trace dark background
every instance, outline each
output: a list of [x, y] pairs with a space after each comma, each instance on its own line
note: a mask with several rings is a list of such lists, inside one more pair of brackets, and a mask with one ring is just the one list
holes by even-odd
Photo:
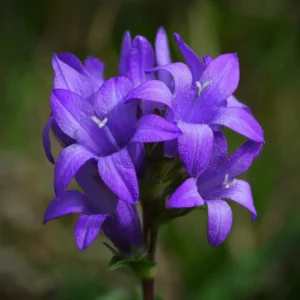
[[[158, 292], [165, 300], [188, 299], [222, 300], [241, 299], [298, 299], [300, 291], [300, 211], [299, 140], [300, 80], [299, 74], [300, 34], [300, 2], [283, 0], [221, 0], [217, 1], [183, 0], [133, 0], [129, 1], [85, 0], [49, 0], [39, 1], [12, 0], [1, 1], [0, 8], [0, 242], [0, 299], [40, 299], [77, 300], [122, 299], [122, 290], [135, 291], [137, 282], [118, 272], [107, 271], [110, 252], [102, 246], [101, 237], [83, 254], [75, 246], [72, 227], [76, 218], [70, 217], [42, 226], [43, 211], [53, 196], [53, 166], [45, 159], [41, 143], [41, 133], [49, 112], [49, 96], [52, 86], [51, 53], [72, 52], [82, 59], [88, 55], [97, 56], [106, 62], [106, 77], [116, 74], [121, 39], [125, 30], [144, 35], [152, 41], [159, 26], [165, 26], [171, 40], [173, 32], [179, 32], [198, 54], [216, 55], [227, 52], [237, 52], [240, 60], [241, 80], [236, 96], [252, 108], [254, 114], [265, 130], [266, 143], [262, 154], [245, 177], [251, 184], [259, 217], [256, 223], [252, 223], [248, 212], [234, 205], [234, 224], [230, 236], [222, 246], [212, 249], [206, 241], [206, 213], [197, 212], [171, 223], [161, 231], [158, 253]], [[242, 140], [233, 134], [228, 134], [232, 150]], [[172, 39], [171, 45], [174, 57], [178, 56]]]

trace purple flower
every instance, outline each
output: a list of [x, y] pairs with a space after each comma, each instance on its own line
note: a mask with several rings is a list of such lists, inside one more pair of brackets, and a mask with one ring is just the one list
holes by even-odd
[[[97, 59], [98, 58], [90, 57], [86, 58], [83, 66], [77, 57], [69, 53], [63, 53], [58, 55], [54, 54], [52, 59], [52, 63], [54, 72], [54, 88], [59, 89], [67, 89], [89, 99], [92, 103], [95, 93], [104, 82], [103, 74], [104, 68], [104, 63]], [[51, 150], [50, 131], [52, 130], [59, 143], [65, 147], [73, 143], [73, 140], [62, 132], [55, 122], [51, 115], [45, 126], [43, 132], [43, 145], [46, 156], [51, 163], [55, 163]]]
[[[179, 34], [175, 33], [174, 36], [176, 42], [179, 48], [185, 59], [186, 63], [188, 66], [192, 74], [193, 78], [193, 80], [195, 83], [200, 80], [201, 76], [204, 71], [213, 60], [211, 56], [207, 55], [202, 58], [202, 61], [199, 57], [183, 40]], [[227, 107], [242, 107], [251, 112], [251, 110], [245, 105], [239, 101], [232, 95], [231, 96], [227, 98]]]
[[[192, 176], [197, 176], [205, 167], [210, 157], [213, 146], [214, 138], [213, 130], [217, 129], [221, 126], [225, 126], [235, 131], [256, 142], [263, 142], [264, 138], [262, 129], [258, 123], [248, 111], [242, 107], [226, 107], [227, 103], [226, 99], [232, 95], [238, 86], [239, 78], [239, 69], [238, 60], [236, 54], [224, 54], [211, 61], [206, 69], [196, 72], [198, 69], [191, 71], [188, 66], [182, 63], [174, 63], [164, 66], [155, 68], [152, 70], [163, 70], [167, 71], [172, 75], [175, 87], [172, 98], [164, 89], [164, 97], [161, 95], [159, 101], [169, 107], [166, 115], [166, 119], [175, 123], [181, 130], [183, 134], [176, 140], [170, 141], [165, 143], [165, 155], [172, 157], [178, 153], [188, 173]], [[147, 88], [146, 84], [141, 84], [135, 91], [127, 96], [126, 100], [137, 99], [143, 97]], [[200, 80], [195, 82], [193, 78], [196, 78], [200, 74]], [[160, 87], [160, 94], [163, 89]]]
[[103, 74], [104, 68], [104, 63], [96, 58], [92, 57], [87, 57], [85, 60], [83, 66], [80, 61], [75, 55], [68, 53], [63, 53], [58, 55], [54, 54], [52, 60], [52, 64], [54, 72], [54, 89], [66, 89], [76, 93], [84, 97], [90, 97], [98, 91], [99, 87], [103, 84], [104, 80]]
[[133, 248], [141, 249], [142, 245], [142, 234], [140, 222], [135, 206], [118, 199], [104, 184], [97, 173], [97, 166], [94, 162], [89, 162], [80, 168], [76, 175], [76, 180], [84, 191], [84, 193], [74, 190], [68, 190], [63, 192], [50, 203], [46, 210], [44, 217], [44, 223], [71, 213], [77, 213], [81, 214], [78, 219], [75, 228], [75, 237], [76, 243], [80, 250], [83, 250], [91, 244], [102, 228], [105, 234], [120, 251], [124, 255], [131, 255]]
[[135, 167], [138, 170], [143, 162], [143, 142], [158, 142], [175, 138], [181, 134], [177, 126], [156, 115], [147, 115], [137, 121], [137, 104], [133, 102], [126, 104], [123, 100], [133, 88], [131, 83], [126, 77], [114, 77], [104, 82], [96, 94], [93, 102], [71, 91], [62, 89], [54, 89], [51, 95], [51, 109], [54, 121], [67, 136], [75, 140], [77, 142], [62, 150], [56, 162], [55, 169], [54, 183], [56, 195], [59, 196], [65, 189], [82, 165], [91, 160], [97, 161], [100, 176], [107, 186], [121, 199], [131, 204], [138, 200], [139, 192]]
[[142, 110], [143, 114], [151, 114], [155, 108], [162, 110], [165, 104], [156, 101], [157, 98], [166, 97], [165, 92], [170, 96], [172, 95], [166, 89], [164, 83], [168, 84], [172, 81], [169, 73], [165, 71], [158, 71], [158, 76], [157, 81], [154, 73], [146, 73], [146, 70], [153, 68], [155, 66], [160, 66], [168, 64], [171, 62], [167, 36], [163, 28], [160, 28], [157, 32], [155, 40], [155, 52], [151, 44], [145, 37], [138, 35], [132, 40], [129, 32], [127, 31], [124, 36], [123, 39], [119, 64], [119, 74], [130, 79], [134, 87], [139, 87], [139, 90], [143, 89], [143, 94], [138, 95], [141, 97], [139, 103]]
[[224, 199], [229, 199], [247, 208], [252, 214], [252, 219], [256, 220], [256, 211], [254, 205], [250, 186], [246, 181], [235, 178], [244, 172], [249, 168], [253, 161], [259, 154], [263, 145], [249, 140], [245, 143], [230, 156], [225, 159], [227, 152], [227, 145], [225, 136], [220, 132], [215, 132], [215, 140], [213, 152], [208, 165], [199, 176], [187, 179], [174, 193], [168, 201], [167, 208], [185, 208], [199, 206], [206, 204], [208, 211], [208, 241], [213, 246], [218, 246], [225, 240], [231, 230], [232, 222], [232, 212], [230, 207]]

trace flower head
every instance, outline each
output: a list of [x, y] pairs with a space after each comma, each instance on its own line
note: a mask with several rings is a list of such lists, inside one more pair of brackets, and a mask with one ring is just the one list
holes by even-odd
[[[133, 247], [140, 249], [142, 245], [140, 221], [134, 204], [141, 198], [144, 224], [144, 248], [148, 245], [149, 233], [159, 222], [177, 217], [194, 207], [206, 205], [208, 209], [208, 239], [211, 245], [216, 246], [223, 242], [229, 233], [232, 223], [232, 211], [225, 199], [230, 199], [247, 208], [255, 219], [256, 215], [249, 183], [235, 178], [248, 169], [261, 150], [264, 139], [263, 131], [250, 109], [233, 96], [239, 84], [239, 63], [236, 53], [223, 54], [215, 58], [206, 55], [201, 58], [175, 33], [174, 38], [186, 62], [172, 62], [166, 32], [161, 28], [157, 31], [154, 46], [144, 37], [139, 35], [132, 39], [129, 31], [124, 34], [119, 62], [119, 75], [105, 80], [103, 76], [104, 64], [95, 58], [89, 57], [82, 63], [74, 55], [66, 53], [53, 56], [54, 86], [50, 99], [51, 113], [43, 133], [43, 144], [47, 158], [54, 164], [54, 186], [56, 197], [46, 209], [45, 222], [70, 213], [80, 213], [75, 229], [75, 236], [78, 247], [83, 250], [94, 240], [101, 228], [114, 245], [124, 254], [130, 255]], [[249, 139], [231, 155], [227, 158], [227, 142], [222, 130], [223, 125]], [[51, 130], [63, 148], [56, 161], [51, 153], [50, 132]], [[85, 193], [66, 189], [74, 176]], [[175, 190], [167, 202], [167, 208], [181, 208], [180, 212], [172, 214], [165, 207], [164, 199]], [[155, 143], [150, 148], [144, 143]]]
[[105, 234], [120, 251], [124, 255], [130, 255], [134, 247], [141, 250], [142, 244], [142, 235], [140, 221], [135, 206], [118, 199], [105, 185], [98, 175], [96, 163], [88, 162], [80, 168], [76, 175], [76, 179], [85, 193], [74, 190], [68, 190], [63, 192], [50, 203], [46, 210], [44, 218], [44, 223], [71, 213], [77, 213], [81, 214], [78, 219], [75, 228], [75, 238], [77, 246], [82, 250], [88, 247], [95, 239], [102, 228]]
[[[155, 70], [164, 70], [169, 72], [172, 76], [174, 83], [174, 89], [172, 97], [164, 90], [164, 97], [160, 97], [159, 101], [163, 104], [168, 106], [168, 110], [166, 115], [166, 119], [176, 124], [181, 130], [183, 134], [179, 136], [177, 140], [170, 141], [165, 143], [165, 155], [171, 157], [175, 156], [178, 153], [187, 171], [191, 176], [195, 176], [201, 172], [208, 162], [213, 148], [214, 138], [214, 130], [219, 128], [225, 126], [250, 139], [256, 142], [264, 142], [263, 132], [259, 124], [248, 110], [243, 107], [227, 105], [227, 98], [232, 99], [232, 95], [235, 91], [238, 85], [239, 77], [239, 68], [237, 54], [224, 54], [211, 61], [207, 67], [203, 70], [191, 69], [186, 65], [182, 63], [174, 63], [152, 69]], [[141, 85], [135, 92], [127, 96], [127, 100], [141, 98], [147, 89], [146, 85]], [[200, 76], [198, 81], [194, 81], [195, 76]]]
[[215, 147], [209, 164], [198, 177], [187, 179], [174, 193], [170, 198], [167, 205], [168, 208], [185, 208], [199, 206], [206, 204], [208, 211], [208, 238], [209, 242], [212, 246], [216, 246], [222, 243], [226, 238], [231, 230], [232, 222], [232, 212], [230, 207], [224, 199], [229, 199], [247, 208], [252, 214], [252, 218], [256, 219], [256, 212], [253, 201], [250, 185], [245, 180], [236, 179], [236, 177], [244, 172], [249, 168], [253, 161], [259, 154], [263, 144], [250, 141], [245, 143], [230, 156], [224, 160], [228, 152], [223, 150], [227, 148], [226, 140], [224, 136], [221, 132], [215, 132]]

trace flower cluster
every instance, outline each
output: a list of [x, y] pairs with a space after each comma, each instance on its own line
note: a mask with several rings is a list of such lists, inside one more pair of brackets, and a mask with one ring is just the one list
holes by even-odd
[[[43, 132], [43, 144], [47, 158], [55, 165], [54, 174], [55, 198], [46, 209], [44, 223], [72, 212], [80, 214], [75, 229], [75, 240], [81, 251], [89, 246], [96, 237], [101, 229], [122, 255], [128, 256], [144, 247], [143, 234], [136, 204], [140, 201], [143, 211], [144, 230], [163, 220], [183, 215], [195, 207], [207, 206], [208, 220], [208, 241], [213, 247], [221, 244], [229, 234], [232, 224], [232, 211], [225, 199], [229, 199], [247, 208], [255, 220], [256, 214], [249, 183], [235, 178], [248, 169], [261, 150], [264, 140], [263, 131], [249, 108], [237, 100], [233, 95], [239, 83], [239, 65], [237, 54], [224, 54], [214, 58], [207, 56], [199, 58], [177, 33], [173, 36], [186, 62], [172, 62], [166, 32], [161, 27], [157, 32], [154, 49], [145, 37], [137, 36], [132, 39], [128, 31], [124, 35], [119, 63], [118, 76], [107, 79], [103, 77], [104, 63], [90, 56], [82, 64], [78, 58], [68, 53], [53, 55], [54, 85], [50, 98], [51, 114]], [[228, 157], [226, 137], [222, 131], [224, 126], [246, 137], [247, 141]], [[55, 162], [51, 152], [50, 131], [52, 131], [63, 148]], [[68, 186], [74, 177], [82, 190], [69, 190]]]

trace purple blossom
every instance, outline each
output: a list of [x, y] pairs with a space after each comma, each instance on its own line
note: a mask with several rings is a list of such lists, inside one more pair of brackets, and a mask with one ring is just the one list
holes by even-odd
[[[164, 88], [164, 98], [161, 94], [159, 101], [163, 104], [168, 106], [168, 110], [166, 119], [175, 123], [181, 130], [183, 134], [179, 136], [177, 140], [170, 141], [165, 143], [165, 155], [172, 157], [178, 153], [186, 169], [191, 176], [195, 176], [199, 174], [207, 164], [210, 157], [213, 146], [214, 136], [213, 130], [217, 129], [221, 126], [225, 126], [235, 131], [256, 142], [263, 142], [264, 138], [262, 129], [253, 116], [243, 107], [227, 107], [227, 98], [231, 97], [238, 85], [239, 77], [239, 69], [238, 60], [236, 54], [225, 54], [218, 57], [211, 62], [204, 71], [192, 73], [188, 66], [182, 63], [174, 63], [164, 66], [155, 68], [152, 70], [166, 70], [172, 75], [175, 87], [172, 97]], [[147, 82], [139, 86], [136, 90], [128, 95], [126, 99], [127, 101], [138, 98], [145, 97], [144, 94], [148, 92]], [[192, 80], [201, 73], [200, 80], [195, 82]], [[163, 89], [160, 87], [160, 94]]]
[[[158, 71], [157, 79], [154, 73], [147, 73], [145, 71], [154, 67], [169, 64], [171, 60], [167, 36], [163, 28], [160, 28], [157, 32], [155, 40], [155, 49], [153, 49], [152, 45], [145, 37], [138, 35], [132, 40], [129, 32], [127, 31], [124, 36], [123, 39], [119, 64], [119, 74], [130, 79], [134, 87], [138, 87], [143, 89], [143, 95], [139, 94], [140, 98], [139, 104], [142, 110], [143, 114], [151, 114], [155, 108], [160, 110], [165, 106], [156, 100], [161, 98], [161, 93], [167, 93], [164, 84], [167, 84], [171, 82], [170, 74], [164, 71]], [[170, 97], [171, 95], [168, 90], [167, 92]], [[139, 86], [143, 83], [145, 84], [140, 87]]]
[[[138, 185], [135, 168], [139, 169], [143, 152], [143, 142], [157, 142], [175, 138], [180, 134], [180, 130], [173, 124], [156, 115], [149, 115], [137, 120], [137, 104], [133, 102], [126, 104], [122, 101], [133, 88], [131, 83], [126, 77], [114, 77], [104, 82], [95, 96], [95, 100], [91, 103], [81, 96], [68, 90], [54, 89], [51, 95], [51, 109], [54, 120], [65, 134], [77, 142], [62, 150], [57, 160], [54, 181], [56, 196], [64, 191], [76, 173], [84, 163], [91, 159], [97, 161], [100, 176], [105, 183], [119, 198], [130, 203], [136, 202], [139, 196]], [[150, 128], [151, 123], [160, 125]]]
[[[45, 213], [45, 222], [70, 213], [80, 213], [75, 229], [75, 239], [79, 248], [84, 249], [92, 243], [102, 227], [105, 234], [123, 254], [130, 255], [133, 247], [141, 249], [142, 241], [140, 221], [134, 204], [140, 197], [138, 180], [143, 179], [143, 189], [149, 198], [159, 198], [156, 186], [147, 191], [147, 178], [154, 178], [153, 184], [166, 187], [166, 191], [161, 191], [162, 199], [166, 196], [170, 187], [174, 188], [173, 176], [164, 165], [165, 160], [159, 157], [159, 167], [151, 156], [154, 146], [147, 153], [148, 160], [146, 165], [144, 143], [164, 143], [164, 156], [172, 159], [178, 155], [189, 176], [175, 191], [168, 201], [167, 208], [189, 208], [206, 205], [208, 209], [208, 241], [213, 246], [217, 246], [225, 240], [232, 226], [232, 211], [225, 199], [230, 199], [247, 208], [255, 219], [256, 215], [249, 183], [235, 178], [246, 171], [260, 152], [264, 138], [262, 129], [249, 108], [234, 97], [239, 81], [239, 62], [236, 54], [223, 54], [214, 59], [207, 55], [200, 59], [194, 51], [175, 33], [175, 40], [187, 63], [172, 62], [166, 32], [161, 27], [156, 34], [154, 48], [144, 36], [137, 36], [132, 39], [129, 32], [124, 34], [119, 62], [119, 76], [103, 80], [104, 63], [90, 56], [82, 64], [74, 55], [66, 53], [53, 56], [54, 86], [50, 100], [51, 114], [43, 133], [43, 144], [47, 158], [54, 164], [54, 186], [56, 197], [50, 204]], [[223, 125], [250, 139], [227, 158], [227, 141], [221, 130]], [[56, 161], [51, 153], [50, 130], [63, 148]], [[74, 176], [85, 193], [66, 189]], [[149, 211], [164, 215], [164, 204], [153, 201], [155, 207]], [[147, 215], [147, 222], [154, 222], [161, 216]], [[154, 156], [160, 153], [161, 147], [156, 147]], [[177, 164], [170, 162], [172, 171]], [[145, 165], [149, 168], [143, 178]], [[141, 194], [142, 209], [144, 199]]]
[[225, 159], [227, 152], [227, 146], [225, 136], [220, 132], [215, 132], [215, 140], [213, 152], [209, 164], [199, 176], [190, 178], [183, 182], [169, 199], [167, 205], [168, 208], [185, 208], [199, 206], [206, 204], [208, 211], [208, 241], [213, 246], [218, 246], [225, 240], [231, 230], [232, 222], [232, 212], [230, 207], [224, 199], [229, 199], [247, 208], [252, 214], [252, 219], [256, 220], [256, 212], [253, 201], [250, 185], [246, 181], [235, 178], [244, 172], [249, 168], [253, 161], [259, 154], [263, 144], [251, 141], [247, 141], [230, 156]]
[[[86, 58], [83, 66], [77, 57], [69, 53], [63, 53], [58, 55], [54, 54], [52, 60], [52, 64], [54, 72], [54, 88], [61, 89], [67, 89], [89, 99], [92, 102], [95, 94], [104, 81], [103, 73], [104, 69], [104, 63], [97, 59], [98, 58], [90, 57]], [[43, 130], [43, 145], [46, 156], [51, 163], [55, 163], [51, 150], [50, 131], [52, 130], [59, 143], [64, 147], [68, 146], [74, 142], [74, 140], [63, 133], [54, 120], [52, 116], [50, 116]]]
[[47, 208], [44, 217], [44, 223], [71, 213], [77, 213], [81, 214], [78, 219], [75, 228], [75, 238], [77, 246], [82, 250], [88, 247], [96, 237], [102, 228], [105, 234], [120, 251], [124, 255], [130, 255], [134, 247], [141, 250], [142, 244], [142, 232], [139, 217], [135, 206], [118, 199], [104, 184], [97, 173], [97, 165], [92, 162], [88, 162], [80, 168], [76, 175], [76, 179], [85, 193], [74, 190], [67, 190], [62, 193], [51, 202]]

